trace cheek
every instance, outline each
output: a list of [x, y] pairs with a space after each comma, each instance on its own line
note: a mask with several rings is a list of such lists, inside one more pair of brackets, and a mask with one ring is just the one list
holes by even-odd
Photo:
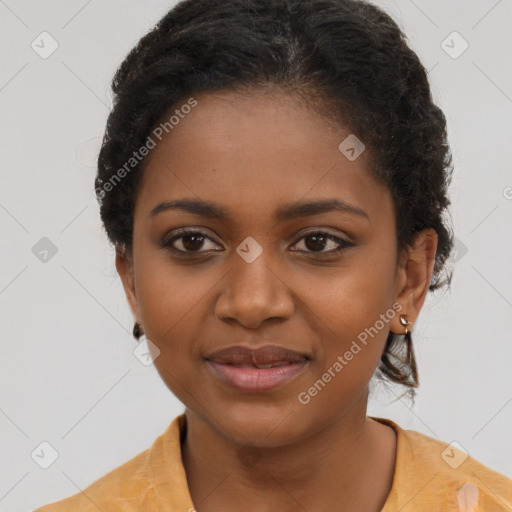
[[189, 404], [200, 399], [202, 392], [196, 375], [197, 355], [198, 348], [194, 341], [199, 339], [204, 331], [204, 319], [207, 314], [208, 294], [215, 284], [215, 280], [205, 272], [200, 277], [198, 268], [181, 268], [153, 255], [150, 259], [139, 258], [136, 277], [141, 319], [147, 336], [158, 348], [159, 352], [154, 361], [154, 365], [165, 384], [180, 401]]
[[331, 279], [325, 281], [323, 287], [316, 292], [315, 307], [314, 313], [322, 322], [321, 354], [319, 360], [323, 372], [332, 367], [337, 361], [343, 366], [343, 370], [337, 365], [338, 372], [345, 375], [344, 379], [355, 379], [362, 382], [369, 379], [378, 365], [389, 331], [389, 322], [396, 314], [392, 307], [393, 294], [394, 258], [393, 254], [382, 254], [377, 260], [367, 256], [362, 252], [357, 262], [338, 272], [335, 279], [331, 274]]
[[208, 271], [198, 266], [181, 266], [173, 263], [166, 250], [147, 246], [148, 242], [144, 241], [139, 245], [140, 249], [136, 255], [136, 268], [135, 279], [142, 320], [144, 324], [151, 328], [156, 332], [162, 333], [170, 329], [192, 309], [196, 304], [200, 303], [214, 283], [213, 277], [208, 275]]
[[175, 367], [180, 353], [179, 361], [188, 361], [193, 355], [194, 346], [190, 341], [196, 339], [204, 327], [202, 323], [207, 312], [208, 297], [219, 278], [204, 268], [194, 267], [183, 267], [173, 264], [164, 256], [153, 251], [146, 256], [143, 252], [138, 258], [136, 270], [136, 283], [141, 319], [148, 339], [157, 345], [160, 351], [160, 364], [167, 360], [169, 368]]

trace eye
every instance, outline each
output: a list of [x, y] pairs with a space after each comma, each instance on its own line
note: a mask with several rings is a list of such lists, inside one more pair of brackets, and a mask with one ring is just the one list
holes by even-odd
[[[184, 228], [173, 236], [164, 238], [161, 243], [161, 248], [167, 248], [178, 254], [200, 254], [212, 251], [219, 252], [218, 245], [204, 232], [196, 229]], [[306, 234], [294, 243], [292, 247], [300, 246], [302, 242], [304, 249], [294, 249], [303, 252], [324, 255], [331, 255], [339, 253], [347, 248], [356, 245], [330, 233], [322, 231], [315, 231]]]
[[[219, 250], [212, 247], [218, 245], [205, 233], [201, 231], [187, 228], [180, 231], [180, 233], [170, 238], [164, 238], [161, 243], [161, 248], [168, 248], [179, 253], [203, 253], [212, 250]], [[211, 242], [214, 245], [204, 250], [198, 250], [203, 248], [207, 241]]]
[[[304, 247], [309, 250], [301, 250], [298, 252], [314, 253], [330, 255], [339, 253], [349, 247], [353, 247], [355, 244], [342, 239], [330, 233], [321, 231], [314, 231], [316, 232], [311, 232], [305, 235], [297, 242], [293, 245], [295, 246], [304, 240]], [[326, 248], [330, 248], [330, 250], [325, 251]]]

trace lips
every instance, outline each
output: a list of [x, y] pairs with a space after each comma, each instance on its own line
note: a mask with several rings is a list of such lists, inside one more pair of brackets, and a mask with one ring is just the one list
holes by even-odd
[[299, 353], [290, 349], [275, 345], [268, 345], [255, 349], [242, 346], [234, 346], [219, 350], [206, 357], [207, 360], [217, 363], [239, 366], [268, 368], [293, 363], [303, 362], [311, 358], [308, 355]]
[[209, 354], [205, 359], [216, 377], [233, 389], [248, 393], [270, 392], [288, 383], [302, 373], [310, 361], [311, 357], [286, 348], [275, 345], [267, 345], [256, 349], [239, 346], [232, 346]]

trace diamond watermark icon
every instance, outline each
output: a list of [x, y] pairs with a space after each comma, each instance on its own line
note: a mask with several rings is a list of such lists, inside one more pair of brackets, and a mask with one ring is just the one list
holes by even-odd
[[456, 470], [469, 456], [467, 451], [458, 443], [454, 441], [445, 448], [441, 454], [442, 459], [451, 467]]
[[452, 252], [452, 259], [454, 263], [456, 263], [462, 259], [466, 254], [468, 252], [468, 248], [461, 240], [454, 236], [454, 240]]
[[338, 147], [339, 151], [350, 161], [354, 161], [365, 151], [365, 145], [355, 134], [351, 134], [341, 142]]
[[238, 459], [247, 467], [253, 467], [261, 457], [262, 454], [260, 449], [254, 446], [244, 445], [238, 450], [237, 455]]
[[236, 251], [247, 263], [251, 263], [256, 260], [263, 251], [263, 249], [254, 238], [248, 237], [237, 247]]
[[159, 356], [161, 351], [152, 341], [146, 338], [143, 338], [133, 352], [134, 356], [145, 366], [150, 366]]
[[46, 469], [50, 467], [57, 459], [59, 455], [56, 449], [47, 441], [42, 441], [31, 453], [31, 457], [42, 469]]
[[33, 40], [31, 44], [31, 48], [43, 59], [47, 59], [56, 51], [59, 46], [58, 42], [47, 31], [43, 31]]
[[47, 237], [42, 237], [32, 248], [32, 253], [43, 263], [47, 263], [57, 253], [58, 249], [56, 245]]
[[453, 59], [457, 59], [466, 51], [469, 46], [468, 42], [467, 42], [459, 32], [453, 30], [441, 43], [441, 48]]

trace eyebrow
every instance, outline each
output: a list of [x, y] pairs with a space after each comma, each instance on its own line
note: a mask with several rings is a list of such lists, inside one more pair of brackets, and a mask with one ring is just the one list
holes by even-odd
[[[275, 213], [274, 217], [276, 221], [282, 221], [336, 211], [355, 215], [363, 217], [369, 220], [369, 215], [363, 210], [340, 199], [333, 198], [308, 202], [301, 202], [284, 205], [278, 208]], [[177, 200], [161, 202], [150, 211], [149, 216], [154, 217], [163, 212], [171, 210], [179, 210], [212, 219], [231, 221], [232, 217], [225, 208], [217, 204], [206, 201], [191, 199], [180, 199]]]

